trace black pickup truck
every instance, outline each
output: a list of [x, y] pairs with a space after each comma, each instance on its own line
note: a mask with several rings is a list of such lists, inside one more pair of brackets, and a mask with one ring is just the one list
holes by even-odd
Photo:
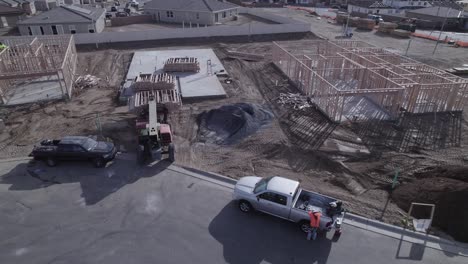
[[58, 160], [84, 160], [91, 161], [95, 167], [104, 167], [107, 163], [115, 158], [117, 151], [114, 145], [108, 142], [98, 141], [88, 137], [78, 136], [68, 136], [58, 140], [43, 140], [40, 144], [40, 146], [35, 146], [33, 150], [29, 156], [33, 157], [37, 160], [44, 160], [48, 166], [56, 166]]

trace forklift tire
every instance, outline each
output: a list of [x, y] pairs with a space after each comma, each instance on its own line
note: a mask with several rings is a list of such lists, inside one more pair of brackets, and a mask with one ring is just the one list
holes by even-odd
[[169, 160], [172, 162], [176, 161], [175, 160], [175, 151], [174, 144], [172, 143], [170, 143], [168, 147], [168, 152]]
[[55, 158], [50, 157], [46, 159], [46, 164], [50, 167], [55, 167], [57, 164], [57, 162]]
[[105, 166], [106, 165], [106, 161], [105, 163], [104, 159], [100, 158], [97, 158], [93, 160], [93, 163], [96, 168], [101, 168]]

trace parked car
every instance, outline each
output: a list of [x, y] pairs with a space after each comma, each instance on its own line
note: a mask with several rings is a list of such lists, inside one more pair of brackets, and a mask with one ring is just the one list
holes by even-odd
[[384, 22], [384, 21], [381, 15], [368, 14], [368, 19], [371, 19], [375, 21], [375, 22], [377, 26], [380, 22]]
[[81, 160], [90, 161], [97, 167], [104, 167], [107, 163], [115, 158], [117, 151], [114, 145], [110, 142], [98, 141], [88, 137], [78, 136], [66, 136], [59, 140], [43, 140], [39, 146], [35, 146], [29, 156], [33, 157], [37, 160], [44, 160], [48, 166], [56, 166], [58, 161], [63, 160]]
[[305, 190], [300, 187], [299, 182], [278, 176], [265, 178], [253, 176], [248, 176], [240, 179], [235, 186], [233, 196], [233, 200], [237, 201], [240, 210], [247, 213], [253, 210], [257, 210], [281, 218], [297, 223], [303, 232], [309, 232], [310, 228], [310, 220], [309, 211], [317, 211], [322, 214], [318, 231], [327, 232], [335, 228], [334, 236], [338, 239], [342, 231], [341, 226], [345, 215], [344, 210], [340, 207], [338, 211], [336, 207], [333, 207], [333, 203], [337, 204], [337, 200], [333, 198], [314, 192]]

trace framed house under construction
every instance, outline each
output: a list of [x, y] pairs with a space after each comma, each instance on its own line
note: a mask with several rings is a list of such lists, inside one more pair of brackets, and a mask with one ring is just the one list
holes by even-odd
[[59, 35], [55, 36], [43, 36], [11, 37], [4, 39], [0, 39], [7, 47], [0, 52], [0, 99], [2, 104], [7, 105], [15, 105], [55, 99], [71, 98], [73, 89], [73, 84], [76, 67], [77, 55], [73, 35]]
[[393, 120], [404, 113], [420, 114], [436, 112], [461, 112], [468, 99], [468, 80], [456, 76], [406, 57], [361, 41], [328, 41], [322, 40], [314, 41], [280, 42], [274, 42], [272, 54], [274, 64], [327, 116], [334, 122], [351, 121], [382, 120]]

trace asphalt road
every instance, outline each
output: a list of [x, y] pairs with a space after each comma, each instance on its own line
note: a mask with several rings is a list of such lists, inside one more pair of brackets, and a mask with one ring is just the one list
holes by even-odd
[[467, 263], [468, 259], [451, 255], [416, 244], [409, 243], [345, 225], [345, 230], [340, 240], [334, 243], [329, 237], [320, 237], [315, 241], [308, 241], [294, 224], [258, 213], [242, 214], [231, 201], [231, 189], [174, 171], [167, 163], [141, 168], [135, 166], [134, 161], [122, 159], [105, 169], [95, 169], [89, 163], [63, 164], [56, 168], [46, 168], [42, 164], [30, 165], [24, 162], [0, 162], [0, 263], [52, 263], [98, 263], [102, 264], [131, 263], [229, 263], [237, 264], [264, 263], [433, 263]]

